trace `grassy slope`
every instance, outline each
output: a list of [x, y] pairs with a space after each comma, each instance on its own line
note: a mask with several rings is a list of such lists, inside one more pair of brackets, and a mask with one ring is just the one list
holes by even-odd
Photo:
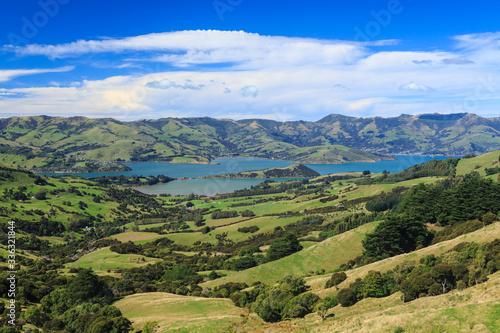
[[404, 332], [438, 333], [443, 332], [500, 332], [500, 326], [500, 271], [490, 276], [488, 282], [460, 291], [454, 290], [446, 294], [432, 297], [425, 297], [406, 303], [402, 303], [400, 291], [386, 298], [367, 298], [350, 307], [346, 308], [339, 306], [329, 310], [330, 317], [323, 322], [315, 312], [303, 318], [274, 324], [264, 324], [257, 319], [243, 323], [235, 323], [231, 328], [237, 328], [237, 332], [267, 333], [304, 332], [336, 332], [340, 333], [377, 332], [394, 332], [398, 328], [402, 328]]
[[214, 332], [223, 332], [223, 327], [232, 322], [240, 321], [240, 314], [246, 313], [246, 310], [235, 307], [230, 299], [211, 299], [196, 297], [181, 296], [172, 294], [155, 292], [157, 293], [136, 294], [126, 297], [114, 304], [117, 307], [122, 311], [123, 315], [133, 322], [134, 328], [138, 329], [142, 329], [143, 324], [147, 321], [157, 321], [160, 327], [159, 332], [201, 332], [205, 333]]
[[[89, 268], [98, 274], [105, 274], [107, 269], [128, 268], [145, 266], [145, 265], [153, 263], [160, 259], [145, 257], [141, 255], [131, 254], [120, 254], [113, 252], [107, 247], [106, 247], [85, 255], [76, 261], [65, 265], [66, 268], [78, 267], [83, 268]], [[137, 261], [144, 257], [145, 261]]]
[[[0, 200], [0, 206], [9, 209], [8, 216], [0, 216], [0, 222], [6, 222], [16, 218], [31, 221], [40, 221], [40, 216], [36, 214], [29, 215], [24, 212], [27, 210], [40, 210], [47, 214], [49, 213], [52, 207], [61, 207], [67, 212], [63, 212], [56, 208], [54, 208], [55, 215], [50, 216], [50, 219], [56, 221], [67, 224], [71, 216], [75, 213], [80, 213], [87, 212], [92, 215], [101, 214], [104, 218], [109, 219], [115, 215], [110, 210], [117, 207], [119, 203], [113, 202], [108, 202], [94, 203], [91, 194], [105, 196], [105, 190], [99, 186], [89, 186], [83, 183], [88, 181], [66, 178], [66, 183], [61, 182], [59, 179], [51, 178], [47, 181], [55, 186], [46, 185], [42, 186], [34, 184], [34, 178], [30, 178], [27, 174], [15, 171], [10, 173], [15, 179], [0, 182], [0, 193], [5, 189], [12, 189], [17, 192], [17, 186], [27, 186], [25, 193], [29, 199], [21, 203], [14, 200], [10, 200], [4, 199]], [[47, 200], [38, 200], [31, 198], [36, 193], [43, 189], [47, 192]], [[80, 191], [85, 191], [88, 195], [78, 196], [67, 191], [71, 186], [75, 187]], [[63, 189], [67, 190], [56, 195], [50, 194], [48, 192], [55, 189]], [[84, 210], [80, 209], [78, 203], [80, 200], [86, 203], [88, 207]], [[65, 200], [71, 202], [71, 206], [62, 205]]]
[[[500, 166], [498, 163], [494, 165], [493, 162], [499, 160], [500, 156], [500, 150], [467, 159], [461, 159], [458, 164], [456, 174], [459, 175], [464, 175], [473, 171], [477, 171], [481, 176], [485, 176], [486, 174], [484, 169], [493, 167]], [[480, 167], [476, 169], [476, 166]]]
[[[442, 242], [405, 255], [404, 254], [393, 257], [351, 270], [345, 272], [348, 278], [339, 285], [339, 289], [345, 287], [354, 282], [357, 277], [362, 278], [371, 270], [376, 270], [382, 272], [388, 271], [398, 265], [400, 265], [406, 261], [414, 261], [418, 262], [420, 258], [432, 254], [438, 256], [453, 248], [453, 247], [462, 242], [468, 242], [485, 243], [490, 242], [497, 238], [500, 238], [500, 223], [498, 222], [474, 232], [460, 236], [454, 239]], [[321, 297], [336, 294], [335, 288], [323, 289], [326, 282], [332, 275], [329, 274], [324, 276], [317, 276], [306, 279], [307, 284], [311, 286], [314, 291]]]
[[230, 276], [220, 278], [200, 285], [204, 287], [211, 287], [229, 282], [243, 282], [250, 284], [256, 281], [261, 281], [267, 283], [273, 283], [279, 280], [286, 275], [302, 276], [307, 274], [311, 270], [315, 271], [323, 269], [330, 271], [337, 268], [342, 264], [362, 254], [361, 241], [364, 237], [366, 233], [371, 232], [375, 227], [378, 222], [373, 222], [339, 235], [335, 236], [324, 241], [308, 247], [304, 250], [284, 258], [233, 274]]
[[[351, 307], [345, 308], [338, 306], [330, 311], [336, 314], [334, 318], [321, 323], [317, 321], [317, 315], [312, 315], [304, 321], [309, 327], [316, 326], [314, 331], [319, 332], [394, 332], [396, 328], [401, 327], [407, 332], [498, 332], [500, 328], [500, 304], [499, 300], [500, 290], [500, 272], [496, 272], [486, 283], [460, 291], [454, 290], [444, 295], [420, 298], [411, 302], [403, 304], [400, 292], [382, 299], [369, 298], [363, 300]], [[314, 321], [314, 324], [307, 321]]]

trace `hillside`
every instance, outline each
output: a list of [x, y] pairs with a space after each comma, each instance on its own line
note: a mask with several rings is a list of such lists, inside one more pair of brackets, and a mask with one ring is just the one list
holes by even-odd
[[[121, 186], [149, 182], [170, 181], [168, 177], [103, 178], [45, 177], [23, 170], [0, 167], [0, 203], [1, 243], [6, 244], [15, 229], [17, 261], [12, 267], [6, 245], [0, 248], [0, 307], [9, 301], [7, 271], [14, 266], [19, 282], [16, 297], [19, 311], [16, 332], [37, 328], [46, 331], [89, 332], [148, 332], [147, 326], [159, 326], [160, 331], [207, 332], [402, 331], [429, 331], [429, 326], [449, 331], [470, 329], [492, 331], [498, 324], [498, 271], [500, 267], [500, 191], [498, 161], [500, 150], [479, 156], [426, 162], [395, 174], [348, 173], [280, 182], [270, 181], [249, 188], [211, 197], [191, 195], [187, 196], [147, 195]], [[298, 165], [286, 170], [308, 171]], [[440, 315], [452, 319], [435, 323]], [[5, 312], [0, 318], [0, 326], [6, 323]], [[280, 169], [270, 172], [281, 176], [284, 171]], [[376, 318], [385, 318], [382, 326]]]
[[91, 119], [83, 117], [60, 118], [43, 116], [31, 117], [16, 117], [0, 119], [0, 159], [9, 165], [16, 164], [30, 167], [43, 165], [57, 158], [105, 161], [165, 161], [175, 163], [206, 163], [217, 157], [246, 156], [294, 161], [300, 163], [330, 163], [371, 162], [393, 158], [389, 154], [435, 154], [462, 155], [470, 153], [483, 153], [500, 149], [500, 118], [485, 118], [470, 114], [439, 115], [435, 114], [415, 115], [403, 115], [392, 118], [357, 118], [339, 115], [330, 115], [316, 122], [298, 121], [280, 122], [258, 119], [236, 121], [227, 119], [197, 118], [170, 118], [124, 122], [112, 119]]
[[217, 157], [241, 156], [280, 159], [300, 162], [325, 163], [370, 162], [386, 159], [394, 159], [390, 156], [378, 154], [334, 144], [319, 143], [302, 145], [295, 144], [293, 140], [277, 137], [263, 127], [225, 119], [199, 118], [170, 118], [155, 120], [143, 120], [131, 122], [123, 122], [112, 119], [91, 119], [83, 117], [62, 118], [58, 117], [36, 116], [38, 117], [16, 117], [0, 119], [0, 159], [6, 163], [27, 166], [31, 168], [35, 165], [39, 167], [60, 158], [80, 160], [84, 159], [102, 161], [164, 161], [174, 163], [207, 163]]
[[296, 164], [285, 167], [279, 168], [272, 168], [263, 170], [249, 171], [228, 174], [209, 176], [201, 177], [199, 178], [206, 179], [254, 179], [277, 178], [312, 178], [320, 176], [320, 174], [304, 165], [300, 164]]

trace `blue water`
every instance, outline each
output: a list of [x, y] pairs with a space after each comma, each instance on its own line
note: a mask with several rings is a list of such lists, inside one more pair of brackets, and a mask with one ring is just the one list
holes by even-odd
[[[140, 176], [163, 175], [175, 178], [192, 178], [230, 173], [234, 173], [246, 171], [259, 170], [276, 167], [284, 167], [294, 164], [290, 162], [256, 158], [222, 158], [213, 160], [214, 164], [174, 164], [158, 162], [132, 162], [122, 163], [131, 167], [132, 171], [73, 174], [85, 178], [110, 175]], [[227, 193], [239, 189], [256, 185], [264, 181], [257, 179], [190, 179], [174, 181], [164, 184], [138, 188], [143, 192], [150, 194], [169, 193], [175, 195], [183, 195], [191, 193], [210, 195], [218, 193]], [[432, 156], [398, 155], [396, 160], [380, 161], [373, 163], [322, 164], [304, 164], [322, 175], [333, 173], [368, 170], [374, 173], [386, 170], [392, 173], [404, 170], [416, 164], [423, 163], [435, 158], [439, 160], [445, 159], [450, 156]], [[61, 174], [44, 173], [48, 176]]]

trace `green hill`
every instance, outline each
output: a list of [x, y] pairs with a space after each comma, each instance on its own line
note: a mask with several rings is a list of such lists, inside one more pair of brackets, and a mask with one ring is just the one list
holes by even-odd
[[276, 178], [312, 178], [320, 176], [320, 174], [304, 165], [300, 164], [296, 164], [290, 166], [279, 168], [272, 168], [263, 170], [251, 171], [247, 171], [243, 172], [220, 175], [200, 177], [206, 179], [219, 179], [232, 178], [253, 179]]
[[239, 322], [241, 319], [240, 315], [247, 311], [235, 307], [231, 301], [227, 299], [210, 299], [199, 297], [188, 297], [165, 293], [147, 293], [128, 296], [113, 304], [120, 309], [124, 315], [132, 321], [135, 328], [141, 330], [145, 322], [152, 321], [157, 322], [161, 332], [201, 332], [199, 333], [211, 332], [215, 333], [219, 332], [230, 323], [235, 322]]
[[274, 283], [280, 280], [284, 276], [288, 275], [299, 276], [305, 276], [311, 271], [315, 272], [322, 270], [330, 271], [351, 260], [362, 254], [362, 249], [361, 241], [367, 233], [372, 232], [378, 222], [373, 222], [350, 231], [327, 239], [311, 246], [301, 251], [281, 259], [252, 268], [215, 280], [204, 283], [202, 286], [207, 287], [212, 287], [230, 282], [244, 282], [248, 284], [258, 281], [269, 283]]
[[197, 118], [171, 118], [125, 122], [112, 119], [91, 119], [83, 117], [60, 118], [43, 116], [27, 117], [16, 117], [0, 119], [0, 160], [10, 165], [14, 164], [32, 167], [65, 162], [57, 159], [65, 159], [101, 161], [165, 161], [175, 163], [206, 163], [217, 157], [246, 156], [287, 160], [302, 163], [328, 163], [371, 162], [393, 158], [389, 154], [436, 154], [463, 155], [469, 153], [484, 153], [500, 149], [500, 118], [483, 118], [472, 114], [428, 115], [403, 115], [392, 118], [357, 118], [338, 115], [331, 115], [316, 122], [296, 121], [284, 122], [256, 119], [235, 121], [227, 119]]

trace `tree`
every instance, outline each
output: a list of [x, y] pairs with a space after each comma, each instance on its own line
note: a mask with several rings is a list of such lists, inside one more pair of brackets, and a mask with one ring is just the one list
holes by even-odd
[[46, 200], [46, 191], [43, 189], [41, 190], [34, 195], [35, 199], [40, 200]]
[[248, 256], [250, 257], [244, 257], [237, 259], [233, 262], [233, 270], [234, 270], [238, 271], [243, 270], [256, 266], [257, 264], [255, 260], [252, 256]]
[[244, 210], [240, 212], [240, 215], [243, 217], [251, 217], [255, 216], [255, 213], [253, 211], [249, 210]]
[[273, 242], [267, 252], [267, 260], [272, 261], [276, 260], [302, 250], [303, 246], [299, 242], [296, 235], [291, 233], [287, 233], [284, 237], [278, 239]]
[[484, 215], [483, 214], [482, 220], [484, 224], [484, 225], [488, 225], [493, 223], [493, 222], [498, 220], [499, 219], [498, 216], [490, 212], [489, 212]]
[[418, 270], [414, 270], [407, 279], [401, 282], [400, 289], [403, 295], [402, 297], [404, 302], [413, 300], [417, 298], [422, 294], [427, 295], [428, 291], [434, 282], [432, 278], [429, 273], [425, 273], [421, 274]]
[[181, 280], [189, 276], [196, 275], [196, 272], [190, 267], [186, 265], [182, 264], [182, 265], [175, 266], [171, 269], [165, 272], [164, 276], [164, 280], [167, 281], [176, 281]]
[[348, 307], [354, 305], [357, 301], [356, 295], [354, 291], [349, 288], [345, 288], [340, 290], [337, 296], [338, 301], [341, 305], [343, 307]]
[[363, 280], [364, 284], [364, 289], [363, 287], [364, 292], [363, 296], [364, 298], [371, 297], [382, 297], [387, 296], [387, 292], [384, 288], [384, 282], [381, 273], [377, 271], [370, 271]]
[[453, 279], [453, 274], [452, 267], [451, 267], [446, 263], [436, 264], [431, 270], [430, 273], [431, 277], [441, 284], [442, 288], [442, 294], [446, 293], [447, 286]]
[[144, 333], [153, 333], [157, 332], [157, 325], [158, 323], [154, 321], [148, 321], [144, 323], [142, 331]]
[[428, 246], [432, 239], [432, 235], [421, 223], [402, 216], [389, 216], [387, 219], [379, 224], [372, 233], [368, 234], [362, 243], [365, 249], [364, 254], [365, 257], [371, 257], [379, 259], [387, 258], [396, 255], [412, 251], [419, 245]]
[[345, 272], [334, 272], [331, 277], [327, 282], [325, 286], [325, 288], [330, 288], [334, 286], [337, 288], [338, 287], [336, 286], [348, 278]]
[[69, 283], [67, 289], [68, 297], [76, 301], [88, 300], [101, 294], [104, 292], [109, 291], [99, 279], [97, 275], [93, 271], [89, 269], [81, 269], [78, 273]]
[[302, 318], [307, 314], [312, 312], [315, 306], [320, 299], [316, 294], [308, 293], [303, 293], [291, 299], [286, 305], [283, 310], [282, 314], [283, 318]]
[[27, 308], [27, 309], [23, 314], [23, 316], [27, 322], [36, 326], [41, 326], [43, 323], [42, 318], [42, 314], [39, 306], [31, 306]]

